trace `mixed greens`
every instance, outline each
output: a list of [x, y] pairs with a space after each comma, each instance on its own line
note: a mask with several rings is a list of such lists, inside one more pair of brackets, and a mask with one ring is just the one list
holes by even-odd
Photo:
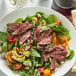
[[[9, 62], [9, 66], [8, 66], [11, 70], [15, 71], [21, 75], [22, 76], [50, 76], [52, 72], [51, 71], [49, 68], [50, 64], [51, 64], [53, 59], [50, 56], [49, 58], [46, 63], [45, 61], [44, 63], [43, 59], [42, 55], [41, 55], [43, 51], [43, 49], [38, 49], [36, 43], [35, 45], [34, 40], [31, 40], [31, 45], [32, 45], [28, 51], [25, 50], [25, 46], [27, 45], [27, 41], [26, 41], [22, 44], [20, 46], [19, 41], [19, 40], [21, 36], [22, 35], [20, 35], [16, 37], [12, 38], [12, 33], [14, 32], [10, 29], [8, 27], [6, 32], [0, 32], [0, 38], [1, 54], [3, 55], [4, 52], [5, 54], [4, 58], [2, 55], [2, 57], [5, 59]], [[41, 30], [40, 34], [41, 34], [46, 30], [50, 29], [54, 30], [52, 32], [52, 42], [46, 45], [46, 46], [49, 45], [53, 46], [54, 47], [55, 45], [59, 45], [65, 48], [66, 50], [67, 48], [67, 52], [68, 52], [66, 56], [65, 55], [65, 59], [69, 59], [68, 60], [72, 59], [74, 55], [74, 51], [70, 49], [69, 45], [68, 43], [71, 38], [70, 33], [69, 35], [69, 30], [65, 27], [61, 21], [57, 19], [55, 15], [51, 14], [52, 15], [46, 15], [42, 12], [36, 12], [36, 14], [32, 16], [28, 16], [24, 19], [22, 18], [18, 18], [14, 23], [24, 23], [26, 22], [30, 24], [35, 25], [34, 27], [30, 29], [32, 33], [33, 32], [34, 32], [38, 25], [41, 25]], [[61, 63], [59, 62], [58, 62], [57, 65], [58, 68]], [[6, 27], [11, 26], [9, 25], [13, 23], [8, 23], [7, 25], [8, 26]]]

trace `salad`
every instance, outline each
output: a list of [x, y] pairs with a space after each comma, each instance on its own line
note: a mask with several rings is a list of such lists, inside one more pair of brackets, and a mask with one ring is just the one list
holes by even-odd
[[1, 32], [0, 30], [0, 38], [1, 54], [1, 58], [7, 60], [9, 65], [8, 66], [11, 70], [16, 72], [20, 74], [22, 76], [51, 76], [57, 69], [61, 65], [67, 60], [68, 60], [72, 59], [74, 55], [74, 51], [70, 49], [69, 45], [69, 41], [71, 38], [69, 31], [64, 25], [56, 16], [52, 14], [48, 15], [46, 15], [42, 12], [36, 12], [36, 14], [32, 16], [28, 16], [24, 19], [22, 18], [18, 18], [15, 22], [7, 24], [7, 28], [6, 32]]

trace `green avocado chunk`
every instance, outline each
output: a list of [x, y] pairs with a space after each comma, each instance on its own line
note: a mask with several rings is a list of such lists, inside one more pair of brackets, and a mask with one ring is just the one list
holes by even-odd
[[17, 61], [20, 62], [21, 62], [25, 61], [25, 56], [24, 56], [21, 58], [19, 58], [14, 55], [13, 54], [12, 59]]
[[12, 53], [12, 59], [18, 61], [18, 62], [22, 62], [26, 60], [25, 59], [26, 57], [22, 55], [17, 54], [16, 50], [15, 52], [14, 50]]

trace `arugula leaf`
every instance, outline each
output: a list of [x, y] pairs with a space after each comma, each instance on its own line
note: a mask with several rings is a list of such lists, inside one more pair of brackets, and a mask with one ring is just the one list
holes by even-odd
[[69, 33], [69, 30], [65, 27], [61, 24], [63, 23], [61, 23], [55, 27], [52, 27], [52, 28], [56, 33], [57, 36], [61, 35], [65, 35], [68, 39], [69, 41], [71, 38], [71, 37]]
[[14, 69], [12, 65], [8, 65], [8, 66], [11, 70], [15, 70]]
[[37, 69], [35, 69], [33, 75], [34, 76], [40, 76], [40, 75], [39, 71], [37, 74]]
[[3, 32], [0, 32], [0, 42], [4, 42], [7, 41], [7, 34]]
[[47, 19], [48, 24], [51, 24], [56, 22], [56, 17], [52, 14], [48, 16]]
[[30, 75], [24, 72], [23, 73], [22, 71], [21, 76], [28, 76]]
[[41, 29], [42, 32], [48, 29], [50, 29], [50, 27], [46, 26], [42, 26]]
[[16, 23], [20, 23], [24, 20], [22, 18], [18, 18], [15, 22]]
[[12, 23], [8, 23], [7, 26], [8, 26]]
[[31, 56], [36, 57], [41, 57], [39, 53], [38, 53], [36, 49], [31, 48], [30, 50], [31, 54]]

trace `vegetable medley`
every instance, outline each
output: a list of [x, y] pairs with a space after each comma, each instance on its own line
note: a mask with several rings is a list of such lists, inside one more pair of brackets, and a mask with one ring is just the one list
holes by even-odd
[[12, 70], [17, 72], [18, 73], [22, 76], [51, 76], [51, 74], [55, 72], [58, 67], [68, 59], [68, 60], [72, 59], [74, 55], [74, 51], [70, 49], [69, 45], [69, 41], [71, 38], [70, 33], [69, 35], [69, 31], [63, 24], [63, 23], [52, 14], [48, 15], [46, 15], [42, 12], [36, 12], [36, 14], [32, 16], [27, 16], [24, 20], [23, 18], [19, 18], [13, 23], [8, 23], [7, 26], [7, 31], [5, 32], [0, 32], [0, 38], [1, 54], [1, 58], [2, 58], [8, 61], [9, 63], [8, 67]]

